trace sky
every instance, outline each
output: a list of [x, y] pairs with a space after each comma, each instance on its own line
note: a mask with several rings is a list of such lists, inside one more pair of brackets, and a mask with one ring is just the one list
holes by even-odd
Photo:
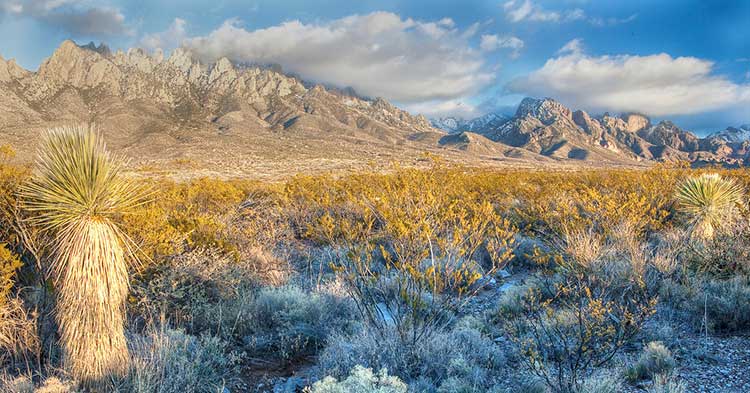
[[657, 120], [668, 119], [700, 134], [750, 122], [750, 0], [655, 0], [651, 1], [539, 0], [380, 0], [376, 1], [240, 0], [0, 0], [0, 55], [34, 71], [67, 38], [79, 43], [104, 42], [114, 50], [135, 47], [168, 53], [178, 46], [186, 47], [207, 64], [224, 56], [236, 62], [281, 65], [283, 70], [313, 82], [340, 87], [350, 87], [363, 96], [385, 98], [410, 111], [431, 117], [452, 116], [470, 118], [491, 112], [512, 113], [523, 96], [551, 97], [574, 109], [584, 109], [592, 114], [638, 112]]

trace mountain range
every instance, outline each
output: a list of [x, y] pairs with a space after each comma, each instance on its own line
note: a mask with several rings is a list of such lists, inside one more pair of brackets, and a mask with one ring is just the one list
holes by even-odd
[[750, 145], [750, 125], [743, 125], [737, 128], [730, 127], [701, 138], [669, 121], [662, 121], [654, 125], [646, 115], [631, 113], [615, 116], [608, 114], [596, 117], [580, 110], [573, 111], [551, 98], [538, 99], [524, 98], [514, 115], [490, 114], [471, 120], [450, 117], [431, 120], [432, 125], [452, 134], [476, 133], [496, 142], [526, 149], [544, 156], [582, 160], [591, 159], [605, 160], [612, 159], [612, 154], [637, 160], [659, 161], [678, 160], [690, 161], [696, 164], [709, 163], [743, 165], [748, 163], [748, 149]]
[[9, 143], [18, 151], [18, 160], [30, 161], [42, 129], [76, 122], [97, 125], [111, 150], [129, 157], [135, 169], [170, 176], [192, 176], [213, 175], [271, 178], [298, 173], [353, 170], [369, 167], [385, 168], [394, 161], [410, 165], [422, 165], [426, 153], [469, 165], [525, 167], [576, 166], [641, 166], [661, 160], [686, 160], [696, 163], [748, 164], [750, 127], [729, 128], [702, 139], [668, 121], [652, 124], [647, 117], [637, 114], [592, 116], [582, 111], [573, 111], [553, 99], [524, 99], [513, 116], [491, 114], [469, 121], [452, 118], [433, 120], [401, 110], [384, 99], [359, 97], [352, 91], [325, 87], [284, 73], [276, 66], [237, 65], [225, 58], [206, 64], [185, 49], [177, 48], [167, 57], [137, 49], [113, 52], [104, 45], [79, 45], [67, 40], [34, 71], [25, 70], [14, 61], [0, 58], [0, 144]]

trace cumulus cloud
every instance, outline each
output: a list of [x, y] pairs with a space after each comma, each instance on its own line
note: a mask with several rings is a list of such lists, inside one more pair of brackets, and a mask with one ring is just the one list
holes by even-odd
[[208, 35], [187, 39], [184, 44], [202, 59], [209, 62], [224, 56], [237, 62], [275, 63], [307, 80], [350, 87], [367, 96], [380, 96], [403, 103], [415, 103], [436, 100], [450, 100], [470, 95], [494, 80], [494, 75], [487, 71], [481, 51], [471, 46], [465, 33], [456, 28], [452, 20], [444, 19], [434, 22], [426, 22], [402, 18], [398, 15], [386, 12], [378, 12], [365, 15], [354, 15], [323, 23], [303, 23], [297, 20], [258, 30], [246, 30], [233, 20], [228, 21]]
[[496, 34], [492, 34], [490, 35], [482, 35], [480, 41], [480, 50], [487, 52], [491, 52], [503, 48], [512, 49], [511, 57], [518, 57], [520, 54], [520, 50], [525, 46], [524, 41], [514, 36], [500, 36]]
[[17, 17], [27, 17], [35, 19], [47, 24], [61, 28], [73, 34], [100, 36], [123, 35], [131, 35], [132, 31], [126, 27], [124, 15], [116, 8], [109, 7], [87, 6], [87, 2], [80, 0], [0, 0], [0, 14], [7, 14]]
[[539, 69], [526, 76], [514, 80], [507, 86], [510, 91], [534, 96], [548, 96], [555, 97], [572, 106], [595, 111], [607, 111], [638, 112], [656, 116], [660, 116], [701, 113], [750, 103], [750, 84], [736, 84], [724, 76], [712, 74], [713, 62], [692, 57], [672, 57], [665, 53], [647, 56], [618, 55], [594, 57], [581, 52], [580, 41], [573, 40], [565, 46], [570, 46], [561, 56], [550, 59]]
[[187, 38], [187, 22], [180, 18], [175, 18], [167, 30], [160, 32], [148, 34], [141, 39], [139, 46], [149, 50], [167, 50], [175, 48], [181, 45], [183, 41]]

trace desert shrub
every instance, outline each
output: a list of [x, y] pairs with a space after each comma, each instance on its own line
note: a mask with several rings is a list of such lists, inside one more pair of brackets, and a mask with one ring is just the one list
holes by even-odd
[[650, 342], [644, 348], [637, 361], [627, 369], [626, 375], [631, 381], [635, 381], [650, 378], [660, 374], [669, 374], [676, 366], [676, 361], [672, 356], [671, 351], [660, 342]]
[[322, 198], [304, 235], [319, 244], [334, 245], [337, 252], [332, 263], [346, 282], [362, 316], [373, 328], [381, 331], [395, 326], [405, 344], [413, 345], [433, 330], [432, 326], [441, 326], [450, 322], [451, 311], [459, 308], [476, 289], [474, 285], [484, 273], [493, 271], [510, 260], [513, 237], [512, 226], [488, 200], [474, 197], [456, 198], [457, 173], [436, 169], [432, 171], [399, 170], [391, 176], [378, 178], [379, 188], [366, 183], [373, 180], [367, 177], [353, 179], [353, 189], [343, 193], [344, 202], [333, 202], [343, 197], [333, 189], [333, 196]]
[[16, 271], [23, 265], [20, 256], [14, 248], [22, 242], [20, 234], [16, 231], [20, 214], [17, 208], [17, 194], [19, 186], [27, 178], [27, 171], [22, 168], [9, 164], [8, 160], [12, 158], [14, 154], [13, 150], [7, 145], [0, 145], [0, 307], [6, 301], [15, 282]]
[[485, 392], [494, 385], [496, 374], [505, 364], [505, 356], [492, 340], [475, 330], [462, 328], [451, 331], [438, 331], [417, 342], [416, 347], [405, 347], [394, 328], [385, 331], [384, 337], [368, 329], [362, 329], [353, 335], [336, 335], [331, 339], [330, 343], [319, 357], [318, 374], [342, 378], [357, 365], [375, 369], [387, 369], [390, 373], [409, 383], [411, 390], [433, 392], [442, 389], [461, 387], [460, 391]]
[[703, 240], [713, 238], [716, 233], [725, 229], [727, 225], [736, 219], [737, 207], [744, 193], [741, 186], [731, 178], [723, 178], [718, 174], [712, 173], [688, 178], [679, 185], [676, 192], [677, 208], [686, 218], [694, 238]]
[[689, 246], [684, 253], [685, 264], [692, 270], [701, 275], [707, 275], [720, 278], [729, 278], [736, 275], [750, 275], [750, 220], [741, 220], [731, 224], [725, 224], [726, 231], [717, 232], [713, 237], [704, 240], [699, 244], [685, 243]]
[[22, 265], [20, 258], [9, 250], [6, 246], [6, 244], [0, 243], [0, 307], [2, 307], [6, 301], [14, 284], [14, 279], [16, 272]]
[[389, 376], [387, 370], [383, 369], [375, 375], [372, 370], [358, 365], [353, 368], [350, 375], [345, 379], [340, 382], [332, 377], [327, 377], [313, 384], [311, 388], [306, 389], [305, 392], [310, 393], [407, 393], [407, 385], [398, 378], [393, 376]]
[[17, 369], [31, 370], [41, 350], [40, 338], [38, 332], [37, 320], [38, 316], [36, 313], [30, 313], [25, 307], [21, 299], [13, 297], [6, 299], [0, 306], [0, 365], [9, 365]]
[[694, 287], [690, 293], [686, 308], [691, 316], [695, 326], [711, 332], [722, 332], [727, 333], [747, 331], [750, 327], [750, 278], [746, 276], [739, 276], [725, 280], [708, 279], [704, 280], [695, 280], [691, 283]]
[[165, 257], [187, 251], [209, 248], [219, 250], [237, 259], [241, 258], [240, 242], [233, 224], [237, 217], [242, 203], [256, 186], [254, 182], [228, 181], [214, 179], [202, 178], [180, 183], [163, 180], [151, 182], [151, 188], [155, 191], [152, 200], [137, 210], [123, 216], [122, 221], [123, 230], [130, 236], [137, 245], [140, 253], [148, 260], [159, 261]]
[[233, 325], [249, 292], [255, 285], [254, 276], [250, 270], [251, 261], [237, 262], [234, 258], [219, 250], [209, 249], [199, 249], [168, 258], [161, 264], [155, 265], [136, 277], [131, 294], [131, 307], [147, 325], [165, 318], [176, 326], [183, 326], [191, 333], [211, 331], [217, 334]]
[[654, 377], [654, 381], [653, 385], [648, 388], [647, 393], [685, 393], [688, 391], [686, 386], [683, 382], [676, 380], [674, 376], [668, 375], [658, 375]]
[[354, 312], [353, 306], [345, 299], [323, 293], [311, 293], [294, 286], [287, 286], [278, 288], [268, 287], [260, 289], [246, 305], [245, 313], [238, 322], [237, 334], [244, 342], [246, 350], [253, 355], [289, 361], [313, 354], [323, 347], [331, 334], [350, 331]]
[[0, 393], [73, 393], [77, 392], [73, 382], [68, 380], [59, 378], [55, 376], [46, 376], [42, 382], [35, 386], [34, 379], [32, 375], [11, 376], [0, 373]]
[[135, 336], [130, 340], [132, 359], [130, 372], [117, 388], [118, 391], [138, 393], [204, 392], [209, 393], [221, 392], [223, 387], [231, 384], [239, 358], [235, 355], [227, 352], [227, 345], [216, 337], [205, 335], [198, 337], [190, 336], [179, 330], [159, 329], [145, 336]]
[[611, 373], [598, 373], [600, 374], [595, 374], [585, 379], [582, 383], [577, 393], [619, 393], [623, 391], [622, 383], [617, 376]]
[[604, 240], [587, 233], [567, 236], [557, 245], [558, 254], [543, 259], [552, 263], [539, 281], [539, 286], [531, 287], [525, 295], [515, 298], [514, 311], [516, 318], [503, 312], [502, 306], [496, 319], [517, 347], [527, 368], [542, 379], [552, 391], [569, 392], [580, 390], [582, 381], [593, 369], [604, 365], [638, 333], [645, 319], [653, 313], [656, 301], [645, 281], [646, 266], [640, 247], [623, 245], [621, 241], [608, 245], [596, 244]]
[[606, 235], [618, 225], [626, 223], [637, 228], [640, 235], [664, 228], [669, 219], [672, 202], [665, 185], [674, 184], [679, 171], [666, 168], [657, 168], [650, 171], [632, 172], [611, 170], [606, 172], [596, 171], [583, 171], [571, 174], [531, 174], [515, 175], [516, 179], [509, 179], [511, 183], [507, 192], [515, 200], [512, 210], [520, 227], [531, 233], [545, 237], [556, 236], [589, 228], [602, 235]]

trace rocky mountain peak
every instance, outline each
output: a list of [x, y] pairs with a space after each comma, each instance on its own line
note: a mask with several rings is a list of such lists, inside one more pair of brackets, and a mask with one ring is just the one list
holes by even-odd
[[186, 73], [190, 71], [194, 64], [198, 64], [198, 62], [194, 61], [192, 53], [188, 50], [181, 47], [179, 47], [172, 51], [170, 56], [166, 62]]
[[738, 127], [729, 127], [722, 131], [716, 132], [711, 134], [706, 138], [711, 139], [717, 139], [729, 143], [741, 143], [746, 141], [750, 141], [750, 124], [746, 124]]
[[90, 43], [84, 45], [80, 45], [81, 48], [96, 52], [102, 55], [103, 56], [108, 57], [112, 55], [110, 48], [105, 44], [101, 42], [98, 46], [92, 41], [88, 42]]
[[546, 124], [550, 124], [559, 118], [566, 118], [570, 119], [572, 115], [571, 111], [565, 106], [551, 98], [537, 99], [527, 97], [522, 100], [516, 112], [515, 116], [519, 118], [528, 117], [533, 117]]
[[636, 132], [643, 129], [647, 128], [651, 126], [650, 119], [644, 115], [635, 113], [628, 113], [621, 116], [626, 123], [626, 127], [629, 132]]
[[0, 83], [6, 83], [10, 82], [14, 80], [23, 78], [29, 74], [29, 72], [18, 65], [14, 59], [4, 60], [0, 55]]

